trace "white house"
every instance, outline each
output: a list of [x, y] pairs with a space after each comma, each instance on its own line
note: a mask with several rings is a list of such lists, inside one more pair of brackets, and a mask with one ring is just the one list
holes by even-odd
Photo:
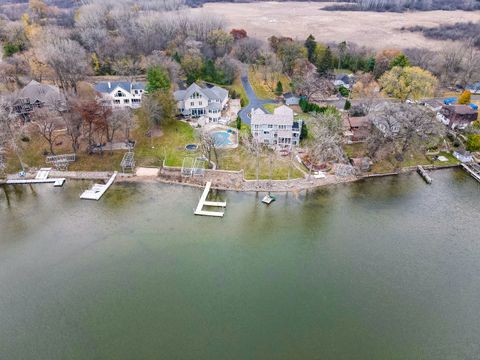
[[259, 108], [252, 111], [251, 118], [251, 129], [253, 137], [258, 141], [269, 146], [283, 148], [290, 148], [299, 145], [302, 121], [294, 121], [294, 115], [293, 110], [286, 106], [282, 105], [274, 110], [273, 114], [266, 113]]
[[221, 116], [221, 112], [226, 107], [228, 100], [228, 91], [222, 88], [217, 86], [201, 88], [200, 86], [193, 82], [186, 90], [179, 90], [174, 92], [174, 97], [177, 102], [178, 111], [184, 116], [189, 117], [197, 117], [206, 116], [212, 122], [218, 122]]
[[140, 108], [142, 97], [145, 91], [145, 87], [144, 83], [140, 82], [118, 81], [113, 81], [111, 82], [100, 82], [95, 85], [95, 89], [105, 101], [115, 108], [123, 108], [127, 107], [132, 108]]

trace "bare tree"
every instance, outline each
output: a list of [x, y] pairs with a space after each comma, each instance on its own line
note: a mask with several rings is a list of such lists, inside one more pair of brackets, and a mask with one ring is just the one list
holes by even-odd
[[250, 134], [242, 134], [241, 139], [242, 144], [244, 145], [247, 150], [248, 151], [255, 156], [256, 162], [256, 180], [258, 184], [259, 179], [260, 161], [260, 157], [264, 149], [264, 144], [263, 144]]
[[309, 169], [310, 175], [315, 165], [320, 163], [335, 162], [340, 162], [345, 160], [345, 155], [342, 146], [345, 138], [341, 135], [342, 129], [342, 122], [340, 114], [334, 110], [314, 115], [315, 119], [309, 124], [309, 134], [311, 135], [311, 139], [308, 145], [308, 157], [310, 161], [310, 165]]
[[205, 131], [201, 131], [199, 135], [200, 146], [204, 155], [208, 160], [209, 165], [213, 162], [211, 160], [213, 152], [213, 154], [215, 158], [215, 163], [218, 167], [219, 152], [218, 154], [218, 146], [217, 142], [215, 138], [212, 134]]
[[88, 74], [90, 69], [87, 59], [87, 55], [85, 51], [77, 41], [64, 38], [56, 38], [50, 37], [43, 49], [42, 53], [46, 63], [52, 68], [55, 73], [56, 79], [60, 87], [66, 90], [70, 89], [76, 92], [78, 82]]
[[312, 69], [303, 74], [295, 74], [292, 80], [293, 85], [296, 91], [297, 92], [305, 97], [309, 101], [313, 99], [318, 100], [323, 100], [327, 98], [333, 94], [335, 89], [332, 83], [329, 79], [319, 76], [316, 70]]
[[[106, 118], [107, 128], [107, 141], [113, 142], [114, 136], [117, 130], [120, 130], [123, 126], [126, 132], [125, 134], [127, 141], [129, 138], [129, 133], [131, 124], [130, 123], [132, 117], [131, 112], [127, 109], [123, 110], [122, 108], [118, 110], [112, 111], [110, 115]], [[128, 130], [126, 129], [128, 124]]]
[[59, 138], [60, 134], [58, 134], [59, 127], [59, 123], [58, 118], [56, 118], [55, 113], [51, 111], [47, 108], [43, 108], [35, 110], [33, 117], [33, 121], [39, 129], [41, 136], [48, 142], [49, 146], [50, 154], [55, 155], [54, 149], [55, 141]]
[[394, 153], [396, 161], [403, 161], [405, 153], [413, 146], [417, 149], [425, 149], [432, 145], [434, 145], [442, 138], [445, 133], [445, 128], [436, 118], [434, 113], [424, 107], [400, 103], [385, 103], [379, 105], [368, 114], [373, 126], [371, 134], [368, 140], [369, 152], [371, 156], [379, 158], [386, 157]]

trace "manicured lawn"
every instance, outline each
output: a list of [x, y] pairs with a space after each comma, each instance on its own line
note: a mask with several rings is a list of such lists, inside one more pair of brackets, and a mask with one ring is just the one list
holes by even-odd
[[276, 99], [276, 95], [274, 92], [279, 79], [282, 83], [284, 93], [291, 91], [290, 84], [290, 79], [286, 75], [282, 74], [276, 74], [276, 80], [272, 81], [265, 81], [260, 66], [256, 71], [252, 66], [248, 73], [249, 79], [253, 89], [257, 97], [261, 99]]
[[[244, 148], [240, 146], [240, 147], [234, 150], [225, 150], [220, 153], [219, 165], [222, 170], [245, 170], [245, 178], [251, 180], [256, 179], [256, 159], [255, 155], [250, 153]], [[283, 157], [277, 154], [273, 154], [274, 158], [272, 169], [272, 178], [276, 180], [284, 180], [288, 179], [289, 166], [290, 168], [290, 178], [302, 178], [303, 174], [292, 165], [290, 166], [289, 157]], [[262, 179], [269, 179], [270, 175], [270, 161], [268, 152], [265, 152], [260, 155], [259, 178]]]
[[137, 166], [161, 166], [164, 158], [167, 166], [181, 166], [184, 158], [188, 156], [194, 157], [200, 153], [185, 150], [185, 145], [192, 143], [196, 143], [196, 139], [195, 130], [188, 124], [178, 120], [164, 124], [160, 128], [163, 134], [158, 137], [146, 137], [145, 134], [148, 129], [148, 123], [142, 118], [142, 114], [139, 112], [138, 117], [139, 127], [136, 129], [134, 138], [138, 140], [135, 149], [135, 154]]
[[405, 156], [405, 160], [402, 162], [398, 162], [393, 159], [388, 159], [378, 162], [374, 163], [371, 170], [371, 173], [386, 173], [395, 171], [402, 167], [409, 167], [419, 165], [452, 165], [460, 163], [451, 153], [445, 152], [440, 152], [438, 156], [444, 156], [450, 160], [446, 162], [436, 161], [432, 161], [431, 156], [427, 156], [420, 152], [410, 152]]

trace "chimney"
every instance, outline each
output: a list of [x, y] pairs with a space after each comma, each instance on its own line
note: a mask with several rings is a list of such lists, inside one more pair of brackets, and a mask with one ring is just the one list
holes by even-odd
[[111, 83], [109, 81], [108, 83], [108, 89], [112, 88], [111, 87]]

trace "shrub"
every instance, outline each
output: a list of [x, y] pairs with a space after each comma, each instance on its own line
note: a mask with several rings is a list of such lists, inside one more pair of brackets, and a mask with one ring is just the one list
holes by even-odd
[[466, 90], [459, 96], [458, 101], [459, 104], [463, 104], [465, 105], [470, 103], [471, 99], [471, 92], [467, 90]]
[[467, 139], [467, 142], [466, 147], [468, 151], [480, 151], [480, 134], [470, 134]]
[[340, 86], [339, 89], [339, 93], [344, 97], [348, 97], [350, 92], [349, 91], [346, 87], [342, 86]]
[[345, 101], [344, 110], [349, 110], [351, 107], [351, 103], [348, 99]]
[[236, 121], [236, 127], [239, 131], [241, 128], [242, 122], [240, 116], [237, 116]]

